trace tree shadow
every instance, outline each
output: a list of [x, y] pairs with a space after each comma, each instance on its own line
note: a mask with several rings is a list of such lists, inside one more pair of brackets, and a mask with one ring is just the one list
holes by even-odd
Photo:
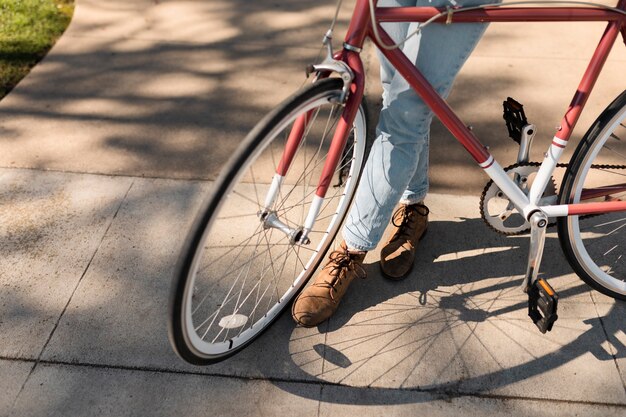
[[[304, 67], [316, 59], [319, 51], [319, 38], [326, 31], [335, 2], [292, 1], [286, 2], [203, 2], [144, 1], [137, 4], [79, 1], [76, 16], [66, 34], [54, 49], [0, 106], [0, 143], [5, 151], [0, 157], [0, 165], [9, 166], [142, 176], [193, 179], [214, 179], [229, 156], [259, 119], [304, 82]], [[513, 72], [493, 72], [487, 74], [463, 73], [450, 99], [452, 107], [468, 117], [482, 141], [505, 165], [514, 159], [515, 148], [505, 137], [506, 131], [500, 117], [500, 102], [519, 82]], [[480, 191], [484, 179], [469, 156], [439, 124], [435, 122], [431, 150], [432, 190], [465, 194]], [[377, 114], [380, 101], [376, 59], [370, 47], [363, 56], [370, 75], [370, 113]], [[337, 37], [341, 36], [350, 16], [350, 4], [346, 4], [340, 15]], [[449, 169], [469, 170], [462, 180], [449, 178]], [[517, 38], [513, 33], [498, 34], [497, 42]], [[181, 16], [180, 21], [168, 19], [168, 12]], [[533, 114], [543, 114], [552, 109], [541, 108]], [[489, 111], [475, 111], [489, 105]], [[488, 31], [485, 42], [492, 37]]]

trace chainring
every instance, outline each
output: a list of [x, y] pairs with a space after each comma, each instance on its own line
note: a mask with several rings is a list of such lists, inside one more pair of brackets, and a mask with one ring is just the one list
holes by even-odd
[[[480, 209], [481, 217], [492, 230], [505, 235], [517, 235], [522, 234], [530, 230], [530, 224], [515, 208], [508, 198], [491, 179], [486, 185], [480, 199]], [[538, 164], [534, 163], [528, 163], [524, 164], [515, 164], [503, 169], [514, 178], [518, 176], [516, 181], [524, 193], [528, 195], [532, 181], [531, 177], [538, 172], [539, 168]], [[554, 178], [551, 177], [541, 198], [542, 204], [555, 204], [557, 199], [557, 190]]]

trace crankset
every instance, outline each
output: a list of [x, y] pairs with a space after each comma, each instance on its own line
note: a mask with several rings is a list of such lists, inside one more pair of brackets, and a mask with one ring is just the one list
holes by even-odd
[[[530, 230], [530, 223], [526, 220], [522, 214], [518, 213], [513, 204], [500, 188], [491, 180], [486, 185], [480, 199], [480, 210], [481, 216], [489, 228], [499, 233], [507, 235], [516, 235], [525, 233]], [[539, 164], [526, 162], [512, 165], [504, 169], [513, 179], [522, 191], [527, 195], [534, 179], [539, 169]], [[549, 204], [556, 204], [557, 198], [557, 190], [555, 180], [551, 178], [540, 201], [540, 205]]]

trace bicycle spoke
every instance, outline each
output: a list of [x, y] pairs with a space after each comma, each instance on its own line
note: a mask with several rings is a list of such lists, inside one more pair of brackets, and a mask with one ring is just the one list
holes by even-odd
[[220, 217], [216, 218], [216, 220], [228, 220], [240, 218], [251, 217], [258, 217], [258, 214], [256, 213], [251, 213], [249, 214], [245, 214], [228, 216]]
[[[260, 222], [254, 233], [243, 241], [236, 245], [232, 246], [205, 246], [205, 249], [224, 248], [229, 247], [233, 248], [221, 256], [225, 256], [234, 251], [234, 250], [239, 248], [242, 251], [238, 254], [236, 258], [240, 255], [247, 245], [247, 243], [259, 234], [265, 232], [262, 228]], [[209, 267], [213, 265], [213, 263], [210, 263], [203, 268], [198, 270], [197, 272], [203, 272]]]
[[615, 172], [611, 170], [607, 169], [597, 168], [597, 170], [609, 173], [616, 175], [622, 176], [626, 176], [626, 174], [622, 173]]
[[254, 204], [259, 208], [262, 206], [258, 203], [258, 202], [251, 199], [245, 195], [235, 190], [232, 190], [233, 193], [242, 198]]
[[296, 257], [296, 258], [304, 270], [306, 270], [306, 266], [300, 257], [299, 251], [300, 247], [301, 246], [298, 246], [298, 250], [294, 249], [293, 247], [291, 248], [294, 253], [295, 253]]
[[256, 180], [252, 166], [250, 166], [250, 173], [252, 180], [252, 182], [254, 189], [257, 202], [256, 202], [258, 207], [262, 207], [259, 196], [257, 187]]
[[[241, 303], [241, 304], [237, 303], [235, 308], [233, 312], [233, 315], [237, 314], [243, 305], [247, 300], [256, 287], [260, 285], [263, 280], [264, 276], [266, 275], [269, 270], [269, 268], [268, 267], [261, 275], [261, 279], [259, 279], [252, 289], [251, 291]], [[217, 338], [222, 333], [223, 329], [215, 336], [215, 337], [212, 342], [213, 344]], [[283, 253], [287, 253], [289, 249]], [[206, 336], [206, 331], [203, 337]], [[282, 254], [278, 256], [282, 256]]]
[[626, 221], [626, 218], [623, 218], [616, 220], [599, 224], [598, 225], [594, 225], [594, 227], [602, 227], [606, 225], [613, 224], [619, 222]]
[[620, 245], [614, 245], [613, 247], [608, 250], [609, 251], [604, 252], [603, 256], [605, 256], [609, 254], [611, 252]]
[[611, 231], [602, 237], [607, 237], [611, 235], [621, 229], [625, 227], [626, 227], [626, 223], [624, 224], [619, 226]]
[[[228, 292], [225, 298], [228, 298], [235, 286], [241, 276], [240, 272], [237, 277], [228, 291]], [[212, 326], [215, 320], [216, 316], [211, 322], [208, 327], [204, 334], [200, 338], [203, 339], [207, 336], [206, 335]], [[224, 306], [223, 304], [219, 307], [218, 311], [218, 315]], [[260, 236], [259, 239], [260, 241]], [[258, 247], [258, 242], [257, 245]]]
[[[223, 279], [232, 274], [244, 268], [251, 263], [258, 257], [264, 255], [266, 251], [260, 253], [256, 256], [250, 259], [238, 267], [234, 269], [223, 275], [214, 282], [214, 285], [220, 283]], [[199, 308], [210, 294], [208, 291], [207, 294], [194, 310], [192, 314]], [[240, 251], [236, 259], [241, 255]], [[246, 248], [244, 247], [240, 249], [242, 251]], [[218, 260], [211, 263], [213, 264], [220, 260]], [[281, 241], [287, 238], [285, 237]], [[203, 268], [206, 269], [207, 267]]]
[[[568, 167], [561, 192], [564, 201], [582, 201], [598, 204], [607, 201], [626, 201], [626, 183], [620, 183], [626, 175], [625, 163], [626, 159], [625, 122], [626, 112], [626, 94], [624, 93], [610, 105], [594, 123], [594, 129], [590, 129], [585, 135]], [[624, 249], [623, 241], [626, 229], [626, 212], [608, 212], [595, 215], [573, 216], [559, 219], [559, 236], [568, 260], [577, 271], [579, 276], [597, 290], [609, 296], [620, 299], [626, 299], [626, 264], [623, 259]]]
[[610, 151], [619, 156], [623, 159], [626, 160], [626, 156], [620, 152], [619, 152], [605, 144], [603, 147], [604, 148]]
[[[257, 287], [257, 291], [255, 300], [255, 304], [259, 303], [259, 291], [260, 287]], [[270, 249], [269, 255], [274, 275], [275, 277], [275, 272], [273, 266], [273, 261], [271, 255], [271, 251]], [[269, 240], [271, 240], [273, 230], [271, 233], [270, 231], [270, 236], [268, 240], [266, 236], [266, 241], [269, 247]], [[250, 319], [253, 324], [254, 322], [254, 312], [253, 312]], [[288, 246], [292, 244], [289, 241], [289, 243], [284, 244]], [[266, 268], [263, 265], [262, 269]], [[278, 245], [273, 245], [276, 246]]]

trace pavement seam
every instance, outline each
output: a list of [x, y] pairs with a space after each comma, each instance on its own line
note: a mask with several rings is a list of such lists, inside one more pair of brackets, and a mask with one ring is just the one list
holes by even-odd
[[[582, 401], [519, 396], [493, 394], [465, 391], [456, 391], [436, 389], [425, 389], [417, 387], [401, 388], [390, 388], [366, 386], [350, 386], [332, 382], [325, 382], [303, 379], [293, 379], [277, 377], [262, 377], [235, 375], [216, 373], [207, 373], [196, 371], [187, 371], [154, 367], [118, 365], [51, 360], [39, 360], [23, 358], [14, 358], [0, 356], [0, 360], [16, 362], [36, 362], [43, 365], [58, 366], [80, 367], [96, 369], [104, 369], [178, 375], [188, 375], [232, 379], [243, 381], [266, 381], [272, 383], [286, 383], [318, 386], [322, 388], [331, 387], [352, 390], [380, 391], [415, 392], [433, 395], [433, 400], [453, 398], [472, 397], [482, 399], [527, 401], [555, 403], [577, 405], [590, 405], [622, 408], [626, 409], [626, 404], [594, 401]], [[320, 389], [320, 405], [322, 391]]]
[[320, 384], [319, 392], [319, 396], [317, 410], [317, 417], [320, 417], [321, 413], [321, 409], [322, 401], [323, 396], [324, 384]]
[[[325, 322], [324, 338], [324, 342], [322, 356], [322, 364], [321, 375], [323, 375], [325, 371], [326, 357], [327, 345], [327, 341], [330, 325], [331, 318]], [[320, 384], [320, 388], [319, 395], [317, 411], [317, 417], [319, 417], [321, 413], [321, 407], [324, 385], [325, 384]]]
[[57, 319], [47, 339], [38, 356], [34, 361], [34, 364], [15, 397], [10, 410], [13, 410], [16, 404], [18, 399], [25, 387], [25, 386], [37, 367], [39, 363], [42, 363], [41, 358], [53, 336], [72, 299], [90, 267], [104, 240], [128, 195], [134, 184], [134, 181], [132, 181], [124, 196], [121, 200], [106, 229], [104, 232], [100, 241], [77, 282], [61, 313]]
[[186, 182], [204, 182], [208, 183], [216, 180], [216, 177], [212, 178], [204, 177], [187, 177], [183, 178], [179, 177], [154, 176], [148, 175], [134, 175], [119, 173], [107, 173], [83, 171], [78, 171], [55, 169], [50, 169], [30, 167], [14, 167], [0, 166], [0, 169], [5, 170], [21, 170], [36, 171], [44, 173], [55, 173], [75, 175], [89, 175], [116, 178], [143, 179], [168, 180]]
[[605, 339], [608, 343], [611, 351], [610, 353], [623, 386], [626, 395], [626, 381], [623, 376], [616, 356], [617, 352], [615, 351], [614, 347], [609, 338], [609, 335], [607, 331], [603, 320], [601, 316], [597, 306], [596, 301], [593, 295], [593, 292], [590, 292], [589, 295], [591, 299], [598, 318], [603, 332], [605, 337]]

